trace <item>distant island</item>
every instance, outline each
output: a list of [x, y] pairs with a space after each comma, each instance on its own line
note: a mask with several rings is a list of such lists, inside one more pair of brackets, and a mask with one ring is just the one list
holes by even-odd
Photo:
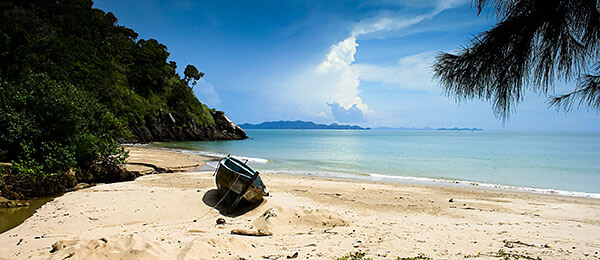
[[247, 123], [238, 125], [243, 129], [321, 129], [344, 130], [368, 130], [371, 128], [364, 128], [359, 126], [353, 125], [340, 125], [335, 123], [327, 125], [325, 124], [317, 124], [313, 122], [307, 121], [302, 121], [298, 120], [296, 121], [271, 121], [265, 122], [258, 124], [251, 124]]
[[396, 127], [398, 128], [390, 127], [377, 127], [379, 128], [374, 128], [374, 130], [429, 130], [448, 131], [483, 131], [483, 129], [479, 128], [460, 128], [456, 127], [452, 128], [437, 128], [425, 127], [421, 128], [411, 127]]
[[378, 128], [374, 128], [374, 130], [436, 130], [436, 129], [429, 127], [418, 128], [414, 127], [376, 127]]
[[[239, 125], [242, 129], [320, 129], [343, 130], [371, 130], [371, 128], [367, 127], [362, 127], [355, 125], [342, 125], [334, 123], [328, 125], [326, 124], [319, 124], [309, 121], [305, 121], [298, 120], [294, 121], [269, 121], [257, 124], [244, 123]], [[484, 129], [478, 128], [461, 128], [457, 127], [449, 128], [437, 128], [425, 127], [421, 128], [411, 127], [377, 127], [372, 130], [411, 130], [454, 131], [481, 131]]]
[[478, 128], [461, 128], [456, 127], [452, 128], [438, 128], [435, 130], [450, 131], [481, 131], [484, 129]]

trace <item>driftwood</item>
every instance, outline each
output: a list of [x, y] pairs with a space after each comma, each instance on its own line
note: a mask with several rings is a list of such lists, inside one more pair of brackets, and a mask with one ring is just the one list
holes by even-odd
[[0, 162], [0, 167], [6, 168], [10, 168], [12, 165], [11, 163], [5, 162]]
[[237, 229], [233, 229], [232, 231], [231, 229], [231, 234], [241, 235], [252, 236], [272, 236], [273, 234], [271, 232], [263, 230], [255, 230]]

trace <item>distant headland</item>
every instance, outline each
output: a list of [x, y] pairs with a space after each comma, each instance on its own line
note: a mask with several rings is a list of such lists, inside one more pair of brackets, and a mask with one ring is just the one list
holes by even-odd
[[421, 128], [411, 127], [399, 127], [395, 128], [391, 127], [377, 127], [379, 128], [374, 128], [374, 130], [428, 130], [449, 131], [483, 131], [483, 129], [481, 128], [461, 128], [457, 127], [449, 128], [437, 128], [425, 127]]
[[[238, 125], [243, 129], [319, 129], [342, 130], [372, 130], [371, 127], [363, 127], [355, 125], [344, 125], [333, 123], [328, 125], [326, 124], [319, 124], [309, 121], [303, 121], [299, 120], [293, 121], [285, 121], [270, 121], [264, 122], [257, 124], [253, 124], [247, 123]], [[372, 129], [375, 130], [427, 130], [450, 131], [481, 131], [484, 129], [478, 128], [461, 128], [457, 127], [449, 128], [437, 128], [425, 127], [421, 128], [411, 127], [378, 127]]]
[[247, 123], [239, 125], [242, 129], [322, 129], [345, 130], [368, 130], [371, 128], [364, 128], [359, 126], [353, 125], [340, 125], [335, 123], [327, 125], [325, 124], [317, 124], [313, 122], [307, 121], [302, 121], [298, 120], [296, 121], [271, 121], [265, 122], [258, 124], [251, 124]]

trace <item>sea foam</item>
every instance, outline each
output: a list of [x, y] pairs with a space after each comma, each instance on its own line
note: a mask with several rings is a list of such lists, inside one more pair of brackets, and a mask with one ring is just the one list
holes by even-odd
[[578, 197], [600, 199], [600, 193], [592, 193], [562, 190], [526, 187], [506, 185], [458, 180], [439, 179], [419, 177], [395, 176], [376, 174], [370, 174], [371, 179], [377, 181], [402, 182], [434, 183], [437, 183], [466, 186], [474, 186], [491, 189], [507, 190], [536, 193], [541, 194], [548, 194]]

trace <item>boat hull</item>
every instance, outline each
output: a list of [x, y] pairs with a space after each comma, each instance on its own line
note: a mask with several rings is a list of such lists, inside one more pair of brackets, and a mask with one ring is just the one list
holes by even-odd
[[257, 171], [255, 171], [237, 159], [230, 157], [226, 157], [220, 160], [218, 168], [216, 172], [216, 183], [219, 193], [224, 196], [223, 200], [228, 204], [230, 211], [234, 209], [242, 199], [250, 203], [255, 203], [260, 201], [269, 194]]

